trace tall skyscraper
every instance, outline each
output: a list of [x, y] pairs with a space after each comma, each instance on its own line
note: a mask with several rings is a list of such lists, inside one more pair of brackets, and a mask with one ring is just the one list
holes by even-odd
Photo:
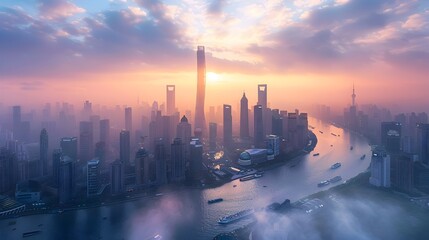
[[61, 139], [60, 145], [62, 152], [63, 155], [65, 156], [69, 156], [72, 160], [77, 161], [77, 138], [75, 137], [65, 137]]
[[182, 142], [187, 144], [188, 143], [190, 142], [191, 138], [192, 131], [191, 128], [191, 124], [188, 123], [188, 120], [185, 115], [181, 118], [181, 119], [180, 123], [177, 126], [177, 128], [176, 137], [182, 139]]
[[110, 123], [109, 119], [102, 119], [104, 120], [100, 120], [100, 141], [105, 143], [106, 147], [106, 149], [109, 149], [110, 145]]
[[166, 183], [167, 181], [167, 165], [166, 148], [165, 144], [166, 144], [165, 140], [161, 138], [156, 141], [155, 148], [154, 156], [156, 163], [156, 180], [157, 184], [161, 185]]
[[93, 159], [87, 162], [87, 197], [93, 197], [98, 195], [100, 190], [101, 185], [100, 176], [100, 164], [98, 159]]
[[197, 51], [197, 88], [196, 105], [194, 129], [200, 131], [204, 131], [205, 127], [205, 108], [204, 110], [205, 96], [206, 71], [205, 55], [205, 51], [204, 46], [198, 46]]
[[136, 185], [142, 187], [140, 186], [147, 185], [149, 182], [149, 157], [148, 153], [144, 148], [140, 148], [137, 152], [135, 157], [135, 161], [136, 181]]
[[209, 124], [209, 147], [210, 151], [214, 151], [216, 150], [217, 138], [217, 124], [212, 122], [210, 123]]
[[65, 157], [60, 161], [59, 165], [58, 182], [58, 192], [59, 204], [64, 204], [70, 202], [73, 196], [74, 188], [75, 177], [74, 174], [74, 164], [73, 160], [69, 157]]
[[17, 182], [17, 176], [16, 172], [17, 168], [16, 164], [17, 162], [16, 155], [9, 150], [8, 150], [4, 148], [0, 148], [0, 194], [1, 194], [5, 193], [14, 189]]
[[417, 147], [417, 152], [419, 159], [420, 162], [427, 166], [429, 166], [429, 124], [417, 124], [417, 136], [416, 143]]
[[224, 147], [228, 147], [228, 148], [232, 147], [233, 140], [232, 135], [232, 110], [230, 105], [223, 104], [223, 139]]
[[54, 182], [54, 186], [58, 186], [59, 182], [59, 171], [61, 162], [63, 158], [63, 154], [61, 149], [55, 149], [53, 152], [52, 159], [53, 159], [52, 163], [53, 177]]
[[126, 107], [125, 110], [125, 130], [129, 131], [131, 134], [132, 130], [132, 108], [130, 107]]
[[42, 129], [40, 136], [40, 145], [39, 143], [40, 149], [40, 163], [39, 161], [40, 176], [46, 176], [48, 171], [48, 134], [46, 130], [47, 129]]
[[241, 98], [240, 111], [240, 138], [245, 139], [249, 138], [249, 119], [248, 112], [249, 114], [248, 104], [248, 100], [246, 97], [245, 93], [243, 93], [243, 97]]
[[190, 181], [194, 181], [200, 179], [203, 166], [202, 164], [203, 150], [203, 146], [201, 142], [198, 138], [193, 138], [190, 143], [190, 160], [189, 173], [186, 178]]
[[81, 161], [86, 162], [92, 159], [94, 155], [93, 131], [92, 122], [87, 121], [84, 121], [80, 122], [80, 140], [79, 138], [80, 159]]
[[401, 124], [398, 122], [382, 122], [381, 125], [381, 143], [385, 148], [388, 153], [399, 153], [401, 150]]
[[124, 165], [122, 161], [118, 160], [117, 160], [113, 162], [111, 166], [111, 191], [112, 195], [116, 195], [121, 194], [124, 190]]
[[175, 103], [175, 85], [167, 85], [166, 87], [167, 105], [167, 115], [170, 116], [174, 114], [176, 110]]
[[369, 180], [370, 184], [371, 184], [378, 187], [390, 187], [390, 157], [385, 150], [381, 147], [377, 147], [372, 151], [371, 164], [370, 166], [371, 170], [371, 176]]
[[258, 100], [257, 105], [261, 105], [263, 109], [266, 109], [267, 107], [267, 84], [259, 84], [258, 87]]
[[130, 132], [127, 130], [122, 130], [120, 133], [120, 159], [124, 164], [128, 166], [130, 163], [130, 150], [131, 152], [130, 143]]
[[263, 106], [261, 105], [255, 105], [254, 108], [254, 143], [255, 147], [263, 147], [264, 143], [264, 134], [263, 115]]
[[171, 180], [175, 182], [182, 181], [185, 179], [185, 169], [186, 165], [185, 158], [184, 144], [180, 138], [175, 138], [172, 145], [171, 146]]

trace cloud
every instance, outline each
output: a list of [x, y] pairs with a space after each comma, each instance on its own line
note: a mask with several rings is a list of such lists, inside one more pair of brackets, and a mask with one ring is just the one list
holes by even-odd
[[208, 3], [207, 12], [210, 14], [214, 15], [218, 15], [222, 13], [226, 4], [226, 0], [211, 0], [209, 4]]
[[85, 11], [86, 10], [66, 0], [38, 0], [38, 5], [41, 16], [49, 19], [50, 18], [54, 18], [67, 17], [72, 16], [79, 13], [84, 13]]

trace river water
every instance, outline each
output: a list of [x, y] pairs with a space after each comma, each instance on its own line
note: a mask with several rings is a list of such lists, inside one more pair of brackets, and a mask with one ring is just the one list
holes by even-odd
[[[217, 218], [246, 209], [263, 207], [273, 202], [282, 202], [288, 197], [292, 202], [321, 190], [317, 185], [318, 182], [340, 175], [345, 181], [366, 170], [370, 162], [370, 147], [365, 138], [329, 124], [310, 118], [309, 121], [318, 139], [317, 147], [309, 154], [295, 158], [287, 164], [265, 172], [262, 178], [242, 182], [236, 180], [214, 189], [202, 189], [170, 190], [161, 196], [136, 200], [97, 208], [77, 210], [58, 214], [50, 214], [36, 215], [0, 221], [0, 239], [21, 239], [24, 232], [40, 230], [40, 233], [26, 239], [149, 239], [158, 234], [164, 239], [211, 239], [217, 234], [230, 231], [249, 223], [252, 219], [246, 219], [226, 225], [217, 224]], [[208, 205], [207, 200], [222, 197], [225, 201]], [[341, 162], [342, 166], [334, 171], [329, 167], [336, 162]], [[15, 225], [9, 225], [9, 221], [16, 221]], [[363, 154], [367, 156], [364, 160], [359, 159]], [[341, 184], [341, 181], [330, 185]], [[313, 153], [321, 153], [314, 157]], [[340, 136], [334, 136], [330, 133], [334, 133]], [[355, 148], [350, 151], [350, 145]]]

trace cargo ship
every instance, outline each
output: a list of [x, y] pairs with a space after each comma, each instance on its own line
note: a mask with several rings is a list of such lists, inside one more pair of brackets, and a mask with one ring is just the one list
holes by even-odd
[[241, 211], [231, 215], [223, 217], [221, 217], [218, 221], [219, 224], [227, 224], [241, 219], [251, 215], [255, 212], [254, 209], [248, 209]]
[[223, 201], [223, 198], [215, 198], [217, 199], [208, 200], [208, 204], [211, 204]]

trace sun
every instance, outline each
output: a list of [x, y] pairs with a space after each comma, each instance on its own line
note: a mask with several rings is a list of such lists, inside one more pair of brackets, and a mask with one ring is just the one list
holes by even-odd
[[220, 79], [220, 75], [216, 73], [212, 72], [208, 72], [206, 76], [207, 77], [207, 81], [211, 83], [215, 83], [219, 81]]

